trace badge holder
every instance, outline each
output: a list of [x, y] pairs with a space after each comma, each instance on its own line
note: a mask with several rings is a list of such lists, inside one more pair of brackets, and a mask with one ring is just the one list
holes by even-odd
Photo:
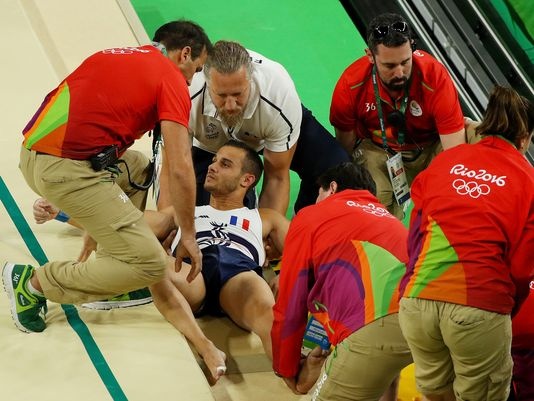
[[[387, 157], [386, 166], [396, 201], [401, 207], [410, 197], [410, 191], [403, 163], [401, 151], [390, 157], [388, 151], [386, 128], [382, 108], [381, 99], [379, 95], [378, 83], [377, 78], [376, 65], [373, 65], [372, 76], [373, 84], [378, 116], [382, 138], [383, 147]], [[399, 109], [395, 110], [396, 120], [399, 120], [399, 116], [404, 117], [404, 115], [408, 101], [408, 90], [410, 79], [404, 89], [405, 92]], [[404, 128], [399, 129], [398, 136], [398, 142], [401, 146], [404, 142]]]
[[407, 201], [410, 197], [410, 190], [407, 179], [405, 170], [403, 164], [402, 157], [401, 153], [398, 153], [392, 157], [391, 157], [386, 160], [386, 165], [395, 198], [398, 204], [401, 205]]

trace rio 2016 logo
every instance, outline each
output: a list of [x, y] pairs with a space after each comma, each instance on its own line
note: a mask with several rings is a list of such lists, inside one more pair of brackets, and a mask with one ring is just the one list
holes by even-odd
[[456, 164], [450, 169], [450, 174], [465, 177], [467, 179], [459, 178], [454, 180], [452, 184], [453, 187], [459, 195], [469, 195], [470, 197], [475, 199], [488, 194], [492, 191], [490, 185], [493, 184], [502, 187], [506, 185], [506, 176], [500, 176], [491, 173], [484, 169], [473, 170], [462, 164]]
[[371, 214], [375, 216], [379, 217], [396, 218], [388, 212], [388, 210], [377, 206], [371, 203], [369, 203], [365, 205], [359, 204], [358, 202], [350, 201], [350, 200], [346, 202], [347, 206], [352, 207], [357, 207], [361, 208], [364, 212]]
[[495, 184], [502, 187], [506, 184], [506, 176], [499, 176], [490, 173], [484, 169], [472, 170], [462, 164], [456, 164], [450, 169], [450, 174], [458, 175], [483, 181]]

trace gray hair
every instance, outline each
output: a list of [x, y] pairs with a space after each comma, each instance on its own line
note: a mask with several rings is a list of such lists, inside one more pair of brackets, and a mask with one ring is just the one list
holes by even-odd
[[209, 80], [210, 76], [210, 71], [212, 68], [222, 74], [231, 74], [236, 72], [243, 66], [245, 66], [247, 73], [249, 80], [252, 74], [252, 68], [251, 57], [245, 48], [240, 44], [236, 42], [220, 40], [214, 44], [212, 52], [207, 59], [203, 69], [206, 79]]

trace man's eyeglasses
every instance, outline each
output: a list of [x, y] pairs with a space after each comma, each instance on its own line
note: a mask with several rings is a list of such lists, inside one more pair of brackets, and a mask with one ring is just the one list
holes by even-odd
[[393, 23], [389, 25], [384, 25], [378, 26], [373, 30], [376, 38], [379, 39], [384, 37], [387, 36], [390, 31], [390, 29], [397, 32], [402, 33], [407, 33], [408, 31], [408, 27], [407, 23], [402, 21], [398, 21]]

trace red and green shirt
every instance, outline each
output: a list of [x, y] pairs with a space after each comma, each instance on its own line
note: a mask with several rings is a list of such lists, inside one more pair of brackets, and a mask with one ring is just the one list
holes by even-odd
[[315, 205], [302, 209], [292, 221], [285, 241], [277, 301], [274, 307], [274, 322], [272, 330], [273, 364], [274, 371], [285, 377], [294, 377], [298, 371], [302, 341], [307, 321], [308, 310], [325, 327], [331, 344], [337, 344], [363, 326], [389, 314], [398, 312], [399, 282], [405, 272], [407, 229], [368, 191], [345, 190], [331, 196]]
[[186, 80], [178, 68], [154, 46], [149, 46], [107, 49], [90, 56], [55, 89], [46, 96], [42, 104], [23, 131], [25, 147], [40, 152], [72, 159], [87, 159], [110, 145], [116, 145], [123, 151], [145, 133], [153, 128], [160, 120], [168, 120], [176, 122], [187, 127], [191, 105]]
[[534, 260], [532, 253], [534, 249], [534, 169], [512, 144], [498, 136], [490, 136], [473, 145], [460, 145], [439, 154], [427, 168], [416, 177], [412, 184], [411, 193], [414, 206], [411, 215], [408, 245], [409, 261], [406, 274], [402, 281], [401, 292], [403, 296], [428, 299], [465, 305], [507, 315], [525, 299], [529, 283], [534, 273]]

